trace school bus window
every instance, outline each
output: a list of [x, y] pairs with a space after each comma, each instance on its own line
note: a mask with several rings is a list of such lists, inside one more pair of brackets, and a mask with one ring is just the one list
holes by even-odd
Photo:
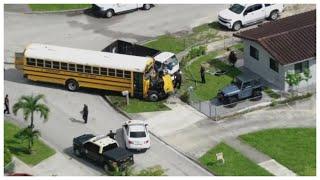
[[58, 62], [53, 62], [53, 69], [60, 69], [60, 63]]
[[88, 73], [92, 73], [91, 68], [91, 66], [85, 66], [85, 72]]
[[108, 69], [109, 73], [108, 75], [111, 76], [115, 76], [115, 69]]
[[101, 68], [101, 75], [106, 75], [107, 77], [108, 73], [108, 69], [106, 68]]
[[77, 67], [77, 72], [83, 72], [84, 68], [83, 69], [83, 65], [76, 64], [78, 65], [76, 65]]
[[67, 63], [62, 63], [61, 61], [61, 69], [64, 70], [68, 70], [68, 68]]
[[27, 65], [35, 66], [35, 59], [31, 58], [27, 58]]
[[52, 62], [50, 61], [45, 61], [45, 67], [48, 68], [52, 68]]
[[122, 77], [123, 79], [123, 70], [116, 70], [116, 76], [118, 77]]
[[75, 71], [75, 64], [69, 64], [69, 71]]
[[93, 74], [95, 74], [99, 75], [99, 67], [93, 67]]
[[124, 71], [124, 76], [125, 78], [129, 78], [130, 80], [131, 76], [131, 72], [129, 71]]
[[43, 67], [44, 63], [44, 60], [38, 59], [36, 61], [38, 67]]

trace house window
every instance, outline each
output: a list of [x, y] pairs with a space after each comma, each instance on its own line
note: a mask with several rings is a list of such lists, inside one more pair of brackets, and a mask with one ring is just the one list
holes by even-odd
[[255, 48], [252, 46], [250, 46], [250, 56], [257, 60], [259, 60], [259, 51]]
[[298, 63], [294, 65], [295, 72], [298, 73], [302, 73], [305, 69], [309, 69], [309, 61], [305, 61], [305, 62]]
[[271, 63], [269, 63], [270, 69], [271, 69], [275, 71], [275, 72], [279, 72], [279, 63], [274, 60], [275, 59], [270, 58], [269, 62]]

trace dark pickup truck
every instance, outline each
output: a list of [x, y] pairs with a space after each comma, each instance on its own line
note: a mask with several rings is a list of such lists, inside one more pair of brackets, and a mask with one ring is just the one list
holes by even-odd
[[111, 171], [118, 167], [119, 170], [123, 170], [134, 163], [133, 157], [133, 153], [130, 152], [123, 148], [119, 147], [118, 143], [113, 139], [107, 136], [95, 136], [92, 134], [85, 134], [80, 136], [73, 139], [73, 151], [76, 156], [90, 159], [103, 167], [107, 171]]
[[171, 75], [172, 75], [179, 70], [179, 62], [174, 53], [168, 52], [162, 52], [158, 50], [144, 46], [124, 41], [120, 40], [116, 40], [102, 50], [102, 52], [108, 52], [128, 55], [146, 57], [150, 57], [154, 58], [155, 62], [155, 70], [158, 71], [165, 70]]

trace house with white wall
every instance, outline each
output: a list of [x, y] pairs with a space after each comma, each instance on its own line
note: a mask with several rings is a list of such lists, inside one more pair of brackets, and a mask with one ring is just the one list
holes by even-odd
[[315, 85], [316, 81], [316, 10], [307, 12], [284, 18], [279, 20], [262, 24], [256, 28], [244, 31], [234, 34], [234, 36], [243, 39], [244, 47], [244, 67], [257, 74], [276, 87], [280, 90], [288, 91], [289, 87], [285, 80], [286, 74], [291, 72], [303, 73], [305, 69], [309, 69], [312, 77], [308, 81], [301, 81], [298, 88], [306, 88], [309, 86]]

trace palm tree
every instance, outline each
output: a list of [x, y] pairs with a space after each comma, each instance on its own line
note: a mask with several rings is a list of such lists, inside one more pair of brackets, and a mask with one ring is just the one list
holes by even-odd
[[28, 140], [28, 151], [31, 155], [32, 151], [32, 148], [34, 144], [34, 139], [38, 138], [40, 135], [40, 131], [36, 130], [32, 130], [34, 129], [30, 127], [28, 127], [21, 130], [21, 131], [16, 134], [16, 137], [22, 140]]
[[13, 108], [13, 112], [16, 116], [17, 112], [21, 109], [23, 111], [24, 119], [27, 121], [30, 115], [30, 118], [31, 122], [29, 127], [33, 128], [34, 126], [34, 112], [39, 112], [40, 114], [40, 118], [43, 118], [46, 123], [47, 119], [48, 121], [49, 109], [45, 104], [39, 103], [39, 100], [44, 99], [44, 95], [40, 94], [41, 95], [32, 96], [34, 95], [26, 96], [21, 96], [18, 102], [14, 104]]

